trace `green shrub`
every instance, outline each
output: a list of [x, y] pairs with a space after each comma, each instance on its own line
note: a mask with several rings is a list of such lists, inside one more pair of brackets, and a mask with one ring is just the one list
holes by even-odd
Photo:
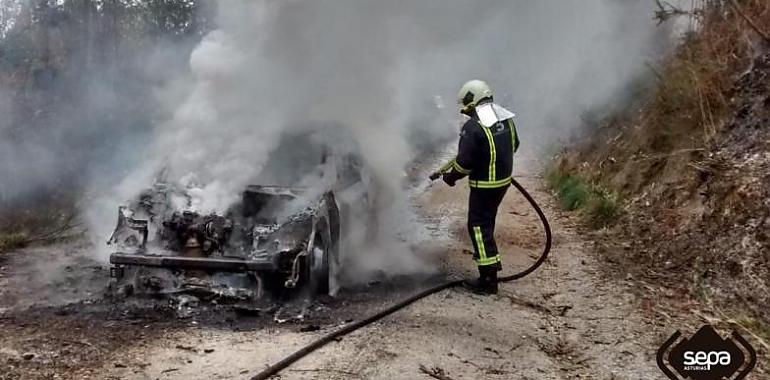
[[589, 186], [579, 178], [572, 176], [566, 176], [562, 182], [558, 189], [558, 193], [562, 207], [565, 209], [570, 211], [579, 209], [583, 207], [588, 203], [591, 196]]
[[594, 192], [587, 210], [588, 219], [590, 224], [595, 228], [602, 228], [611, 225], [619, 215], [619, 207], [616, 195], [604, 190], [598, 190]]
[[562, 208], [568, 211], [583, 210], [589, 224], [595, 228], [601, 228], [610, 225], [618, 216], [620, 212], [619, 204], [617, 195], [592, 184], [579, 175], [567, 173], [560, 169], [551, 167], [547, 170], [546, 177], [548, 185], [555, 193]]
[[563, 173], [556, 169], [549, 171], [547, 179], [549, 186], [555, 191], [560, 203], [561, 207], [570, 211], [584, 207], [587, 203], [590, 197], [590, 187], [581, 178], [571, 175]]

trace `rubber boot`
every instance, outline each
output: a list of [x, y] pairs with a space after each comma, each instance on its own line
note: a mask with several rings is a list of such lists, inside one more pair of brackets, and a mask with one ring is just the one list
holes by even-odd
[[479, 268], [479, 278], [475, 279], [465, 280], [462, 285], [467, 289], [476, 294], [483, 295], [490, 295], [498, 293], [498, 281], [497, 274], [498, 270], [497, 266], [484, 266]]

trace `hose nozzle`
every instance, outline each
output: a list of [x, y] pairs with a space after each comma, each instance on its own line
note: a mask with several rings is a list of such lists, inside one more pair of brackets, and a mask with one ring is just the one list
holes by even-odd
[[454, 160], [450, 160], [450, 161], [446, 163], [440, 168], [436, 171], [432, 173], [429, 177], [430, 181], [434, 181], [440, 178], [443, 174], [447, 173], [451, 170], [453, 166]]

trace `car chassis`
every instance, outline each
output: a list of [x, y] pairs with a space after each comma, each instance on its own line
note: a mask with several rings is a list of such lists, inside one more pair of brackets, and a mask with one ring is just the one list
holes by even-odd
[[[267, 294], [294, 294], [296, 289], [312, 294], [328, 293], [338, 264], [338, 245], [340, 231], [339, 210], [332, 192], [326, 192], [315, 197], [305, 188], [250, 185], [242, 194], [241, 201], [230, 207], [224, 215], [174, 210], [171, 199], [180, 192], [163, 183], [156, 183], [152, 189], [145, 191], [133, 205], [119, 207], [117, 226], [107, 243], [116, 247], [116, 251], [110, 255], [112, 288], [121, 294], [147, 293], [156, 294], [194, 291], [235, 296], [235, 298], [261, 299]], [[225, 279], [219, 283], [211, 279]]]

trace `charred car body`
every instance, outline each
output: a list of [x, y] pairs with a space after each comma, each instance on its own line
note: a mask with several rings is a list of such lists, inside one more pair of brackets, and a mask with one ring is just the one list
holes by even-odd
[[[273, 171], [286, 177], [277, 179], [268, 168], [262, 172], [272, 181], [302, 183], [298, 178], [314, 172], [333, 177], [331, 184], [322, 190], [292, 185], [252, 185], [243, 190], [241, 199], [221, 214], [204, 214], [173, 206], [190, 197], [185, 191], [161, 179], [130, 204], [119, 208], [117, 225], [108, 243], [117, 249], [110, 255], [112, 288], [120, 294], [142, 293], [147, 294], [189, 293], [213, 295], [243, 300], [263, 298], [266, 294], [273, 295], [329, 293], [340, 265], [340, 237], [345, 209], [352, 207], [365, 207], [368, 202], [367, 181], [360, 157], [348, 149], [342, 152], [331, 149], [328, 130], [321, 136], [314, 132], [284, 137], [305, 155], [304, 164], [291, 163], [294, 179], [285, 176], [286, 170], [279, 166]], [[338, 203], [337, 192], [345, 199], [354, 199], [360, 204]], [[279, 153], [270, 158], [282, 162]], [[339, 140], [339, 133], [330, 135]]]

